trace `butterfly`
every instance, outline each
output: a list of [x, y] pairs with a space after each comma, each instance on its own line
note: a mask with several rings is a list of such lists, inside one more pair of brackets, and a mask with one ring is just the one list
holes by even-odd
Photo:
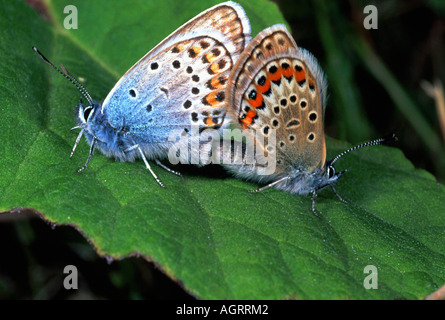
[[176, 130], [188, 134], [192, 125], [196, 126], [201, 130], [222, 128], [227, 126], [226, 115], [227, 98], [225, 94], [229, 74], [237, 60], [251, 39], [250, 23], [242, 7], [234, 2], [228, 1], [215, 6], [201, 13], [176, 30], [143, 57], [125, 73], [112, 89], [102, 103], [95, 102], [86, 89], [62, 65], [63, 73], [33, 47], [43, 60], [72, 82], [79, 90], [87, 101], [86, 106], [81, 102], [76, 111], [77, 128], [81, 130], [71, 153], [71, 158], [83, 134], [90, 145], [89, 156], [84, 166], [76, 172], [83, 171], [88, 165], [95, 149], [107, 156], [117, 160], [131, 162], [139, 158], [143, 160], [146, 167], [161, 186], [165, 187], [149, 165], [148, 160], [153, 160], [161, 167], [173, 173], [179, 174], [164, 165], [159, 161], [165, 159], [174, 142], [168, 139], [172, 131]]
[[[342, 202], [346, 202], [335, 190], [334, 185], [346, 171], [335, 172], [334, 163], [347, 153], [360, 148], [388, 142], [396, 137], [378, 139], [362, 144], [345, 151], [331, 160], [326, 161], [326, 145], [324, 131], [324, 115], [327, 97], [327, 79], [315, 57], [305, 49], [299, 48], [284, 25], [278, 24], [263, 30], [247, 46], [230, 74], [227, 94], [229, 101], [229, 114], [234, 124], [243, 129], [246, 139], [237, 144], [233, 142], [222, 144], [216, 153], [227, 170], [239, 178], [267, 184], [263, 187], [249, 192], [259, 192], [272, 187], [296, 194], [303, 195], [312, 194], [312, 211], [318, 217], [315, 207], [315, 199], [319, 190], [329, 186]], [[232, 160], [226, 163], [224, 159]]]

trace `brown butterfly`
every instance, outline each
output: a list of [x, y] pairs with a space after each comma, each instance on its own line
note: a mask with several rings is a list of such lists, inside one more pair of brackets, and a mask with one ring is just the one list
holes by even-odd
[[[257, 192], [273, 187], [295, 194], [303, 195], [313, 194], [312, 211], [316, 216], [315, 199], [319, 190], [329, 186], [341, 201], [345, 202], [335, 190], [334, 184], [346, 171], [335, 172], [333, 165], [343, 155], [359, 148], [385, 143], [396, 138], [379, 139], [362, 144], [345, 151], [330, 161], [326, 161], [326, 147], [324, 131], [324, 113], [326, 105], [327, 80], [315, 57], [305, 49], [299, 48], [284, 25], [278, 24], [264, 30], [253, 39], [242, 54], [230, 75], [227, 90], [232, 121], [247, 131], [247, 141], [240, 143], [223, 144], [222, 151], [224, 159], [230, 158], [233, 162], [222, 164], [225, 168], [239, 178], [268, 184], [261, 188], [249, 192]], [[249, 149], [249, 144], [256, 147], [253, 156]]]

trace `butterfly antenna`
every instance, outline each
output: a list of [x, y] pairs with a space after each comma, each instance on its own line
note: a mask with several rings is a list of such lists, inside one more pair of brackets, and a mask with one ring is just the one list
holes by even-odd
[[83, 95], [87, 98], [87, 99], [91, 106], [93, 101], [88, 91], [85, 88], [76, 78], [71, 75], [65, 67], [61, 64], [61, 68], [66, 75], [73, 81], [77, 84], [77, 88], [83, 89], [82, 90]]
[[359, 149], [370, 146], [374, 146], [382, 144], [385, 144], [393, 141], [397, 141], [397, 137], [393, 133], [391, 136], [377, 139], [372, 141], [367, 142], [353, 147], [341, 153], [334, 158], [329, 162], [329, 165], [331, 165], [337, 161], [339, 159], [348, 153], [356, 150]]
[[87, 90], [72, 76], [68, 73], [66, 69], [62, 66], [63, 72], [47, 59], [37, 48], [33, 46], [32, 48], [41, 58], [41, 59], [49, 65], [67, 79], [73, 84], [76, 86], [76, 87], [82, 94], [86, 99], [90, 105], [93, 105], [93, 100]]

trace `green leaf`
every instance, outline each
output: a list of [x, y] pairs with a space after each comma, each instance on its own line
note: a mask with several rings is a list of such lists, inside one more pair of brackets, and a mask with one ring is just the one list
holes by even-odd
[[[70, 1], [49, 2], [48, 11], [53, 23], [46, 22], [25, 3], [2, 0], [0, 15], [0, 54], [0, 108], [2, 115], [0, 119], [0, 211], [20, 211], [12, 208], [31, 208], [53, 223], [74, 225], [89, 239], [99, 253], [117, 259], [134, 253], [154, 262], [169, 276], [180, 281], [186, 290], [202, 299], [352, 299], [423, 298], [445, 282], [445, 218], [443, 214], [445, 190], [429, 173], [414, 168], [398, 148], [376, 147], [352, 153], [337, 163], [337, 170], [349, 169], [336, 187], [339, 194], [350, 202], [346, 206], [329, 189], [321, 192], [317, 200], [318, 219], [311, 213], [311, 198], [292, 195], [273, 189], [249, 195], [245, 191], [259, 186], [231, 178], [218, 165], [200, 169], [181, 165], [182, 178], [154, 166], [156, 172], [167, 186], [165, 190], [159, 187], [142, 163], [118, 163], [99, 154], [94, 156], [88, 169], [80, 174], [73, 174], [86, 160], [89, 147], [83, 140], [72, 160], [68, 157], [77, 135], [68, 129], [74, 126], [73, 109], [80, 95], [71, 84], [43, 63], [31, 49], [35, 45], [56, 64], [62, 63], [76, 77], [83, 78], [85, 87], [98, 99], [103, 99], [118, 79], [132, 64], [177, 27], [216, 2], [212, 1], [104, 1], [76, 2], [79, 15], [79, 30], [63, 29], [63, 9]], [[275, 4], [265, 1], [240, 1], [252, 22], [254, 35], [266, 26], [284, 21]], [[374, 265], [378, 271], [378, 290], [364, 289], [366, 265]], [[328, 139], [328, 153], [332, 157], [347, 148], [348, 144]]]

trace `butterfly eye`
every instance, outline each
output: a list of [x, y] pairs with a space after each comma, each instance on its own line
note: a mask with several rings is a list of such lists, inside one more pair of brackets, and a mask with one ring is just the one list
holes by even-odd
[[329, 166], [327, 170], [328, 178], [332, 178], [335, 174], [335, 170], [333, 166]]
[[83, 116], [86, 122], [88, 122], [89, 118], [93, 115], [94, 111], [94, 108], [90, 106], [88, 106], [84, 111]]

